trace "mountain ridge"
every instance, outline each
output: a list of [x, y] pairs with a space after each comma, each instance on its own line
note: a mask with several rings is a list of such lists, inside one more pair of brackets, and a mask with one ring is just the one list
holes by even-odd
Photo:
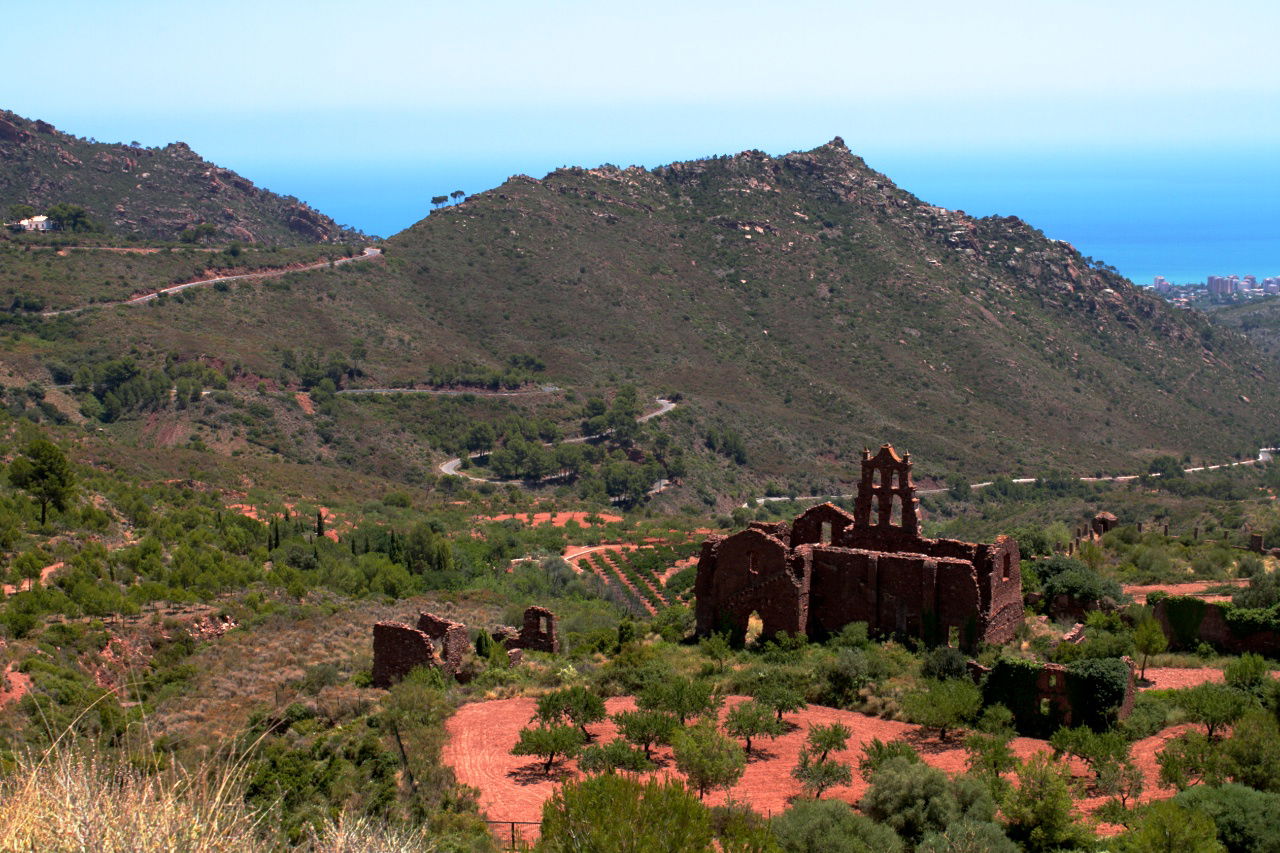
[[[309, 387], [298, 363], [359, 362], [360, 383], [388, 387], [534, 360], [546, 369], [537, 380], [567, 389], [559, 417], [583, 398], [635, 384], [644, 395], [684, 395], [680, 411], [661, 427], [691, 456], [687, 485], [672, 500], [757, 495], [773, 484], [790, 494], [843, 493], [856, 478], [859, 451], [887, 441], [912, 452], [922, 474], [963, 476], [1130, 473], [1162, 454], [1220, 459], [1272, 443], [1280, 369], [1239, 334], [1213, 327], [1198, 313], [1176, 311], [1100, 264], [1015, 217], [976, 218], [923, 202], [865, 164], [838, 139], [817, 148], [775, 157], [756, 151], [657, 167], [569, 167], [538, 179], [521, 175], [431, 215], [386, 241], [378, 264], [290, 275], [277, 283], [203, 292], [197, 303], [173, 299], [124, 316], [115, 308], [77, 318], [74, 337], [99, 342], [100, 357], [136, 350], [182, 361], [213, 358], [285, 388]], [[437, 428], [387, 421], [393, 407], [345, 396], [325, 404], [314, 418], [278, 411], [297, 453], [386, 472], [431, 470], [461, 448], [467, 403], [418, 402], [395, 418], [437, 418]], [[69, 343], [30, 354], [36, 358], [61, 357], [73, 371], [82, 359]], [[742, 438], [736, 464], [716, 451], [726, 433]]]
[[207, 223], [212, 238], [270, 245], [357, 240], [362, 236], [300, 201], [262, 189], [234, 171], [204, 160], [183, 141], [150, 148], [135, 144], [103, 143], [70, 135], [41, 120], [28, 119], [0, 109], [0, 210], [15, 204], [30, 204], [38, 213], [59, 202], [83, 206], [93, 221], [115, 235], [148, 240], [176, 240], [186, 231]]

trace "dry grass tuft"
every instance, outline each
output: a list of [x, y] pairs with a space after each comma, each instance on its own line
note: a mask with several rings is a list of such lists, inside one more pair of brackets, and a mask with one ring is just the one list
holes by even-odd
[[342, 816], [336, 821], [329, 822], [320, 833], [313, 835], [311, 842], [312, 850], [316, 853], [431, 853], [441, 848], [425, 829], [405, 830], [396, 830], [363, 817]]
[[190, 774], [176, 770], [147, 775], [115, 759], [90, 751], [57, 747], [45, 754], [20, 756], [13, 771], [0, 782], [0, 850], [81, 851], [140, 851], [247, 851], [264, 849], [268, 833], [264, 816], [245, 805], [234, 765]]
[[[41, 851], [45, 853], [177, 853], [264, 851], [284, 849], [269, 813], [257, 812], [244, 802], [240, 766], [229, 762], [202, 767], [196, 772], [169, 770], [149, 774], [91, 750], [56, 747], [47, 754], [20, 756], [13, 771], [0, 781], [0, 851]], [[395, 829], [366, 818], [343, 815], [312, 834], [308, 848], [316, 853], [429, 853], [439, 847], [424, 829]]]

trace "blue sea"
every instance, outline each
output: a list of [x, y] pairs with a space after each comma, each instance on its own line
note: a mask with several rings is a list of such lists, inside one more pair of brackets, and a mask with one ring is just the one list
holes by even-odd
[[[1175, 283], [1203, 282], [1208, 275], [1280, 276], [1280, 150], [1123, 151], [1118, 153], [1026, 152], [1009, 153], [902, 150], [860, 150], [869, 165], [927, 202], [977, 215], [1017, 215], [1053, 238], [1067, 240], [1087, 255], [1112, 265], [1136, 283], [1149, 285], [1157, 274]], [[469, 194], [496, 187], [512, 174], [524, 173], [539, 177], [562, 164], [532, 156], [477, 159], [469, 161], [419, 160], [373, 164], [240, 164], [239, 169], [262, 186], [301, 198], [341, 222], [380, 236], [391, 235], [430, 214], [430, 198], [460, 189]]]

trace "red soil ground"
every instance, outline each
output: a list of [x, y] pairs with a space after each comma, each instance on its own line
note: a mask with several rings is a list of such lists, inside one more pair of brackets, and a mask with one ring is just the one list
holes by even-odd
[[[327, 508], [322, 506], [317, 508], [324, 520], [325, 526], [324, 536], [335, 542], [340, 541], [338, 526], [346, 528], [351, 526], [349, 522], [344, 522], [340, 525], [337, 524], [337, 517]], [[250, 505], [242, 503], [228, 504], [229, 509], [249, 518], [267, 525], [269, 521], [263, 519], [258, 509]], [[296, 508], [295, 504], [288, 503], [284, 504], [292, 513]]]
[[[1194, 687], [1207, 682], [1220, 683], [1224, 681], [1223, 670], [1212, 668], [1166, 668], [1148, 667], [1145, 672], [1146, 684], [1139, 682], [1139, 689], [1177, 689]], [[1280, 671], [1271, 671], [1272, 678], [1280, 677]]]
[[600, 513], [574, 512], [560, 512], [548, 513], [536, 513], [531, 516], [527, 513], [505, 514], [478, 517], [477, 520], [494, 522], [514, 519], [535, 526], [549, 524], [554, 527], [564, 527], [568, 521], [573, 520], [584, 528], [589, 528], [593, 526], [587, 519], [593, 516], [599, 519], [601, 523], [615, 523], [624, 520], [619, 516]]
[[[31, 590], [31, 580], [23, 580], [19, 585], [3, 584], [3, 592], [4, 596], [12, 595], [20, 591]], [[42, 585], [46, 584], [50, 577], [58, 570], [64, 566], [63, 562], [59, 561], [44, 567], [41, 571], [40, 581]]]
[[19, 701], [30, 689], [31, 679], [27, 674], [14, 670], [12, 661], [4, 671], [0, 680], [0, 709], [10, 703]]
[[301, 410], [307, 415], [315, 415], [315, 408], [313, 402], [308, 392], [302, 391], [297, 391], [294, 396]]
[[[510, 755], [521, 728], [528, 724], [536, 708], [534, 699], [525, 697], [466, 704], [446, 723], [448, 738], [443, 751], [443, 761], [454, 769], [460, 782], [479, 788], [481, 806], [491, 820], [539, 822], [542, 805], [554, 792], [559, 782], [578, 776], [574, 762], [556, 764], [550, 777], [543, 773], [540, 760]], [[945, 743], [919, 726], [813, 705], [803, 712], [787, 715], [792, 730], [773, 741], [764, 740], [755, 745], [744, 776], [729, 793], [735, 801], [745, 801], [762, 814], [777, 814], [803, 793], [791, 774], [810, 725], [841, 722], [854, 731], [848, 749], [835, 756], [855, 766], [865, 743], [874, 737], [883, 740], [904, 739], [913, 744], [927, 763], [953, 774], [964, 771], [967, 757], [955, 733]], [[1134, 744], [1132, 755], [1147, 779], [1143, 801], [1171, 796], [1175, 792], [1158, 787], [1158, 766], [1154, 758], [1165, 742], [1188, 727], [1174, 727]], [[824, 796], [855, 803], [868, 787], [855, 770], [853, 784], [829, 790]], [[1017, 737], [1011, 746], [1021, 759], [1048, 748], [1047, 741]], [[670, 748], [662, 747], [654, 751], [661, 775], [676, 775]], [[589, 727], [598, 742], [607, 741], [617, 734], [614, 725], [608, 721]], [[609, 713], [635, 708], [633, 697], [607, 699]], [[1106, 797], [1087, 797], [1076, 803], [1087, 814], [1105, 802]], [[708, 804], [723, 804], [727, 795], [721, 791], [707, 797]], [[1076, 776], [1087, 776], [1082, 763], [1067, 761]], [[1118, 832], [1118, 827], [1101, 827], [1101, 832]], [[736, 696], [728, 701], [730, 705], [744, 700]]]
[[1233, 579], [1229, 580], [1194, 582], [1178, 584], [1140, 585], [1127, 585], [1123, 587], [1125, 593], [1131, 595], [1138, 604], [1145, 604], [1150, 593], [1158, 591], [1171, 595], [1198, 596], [1208, 602], [1218, 602], [1230, 600], [1230, 596], [1217, 594], [1211, 595], [1205, 594], [1205, 590], [1226, 585], [1243, 587], [1248, 584], [1248, 579]]

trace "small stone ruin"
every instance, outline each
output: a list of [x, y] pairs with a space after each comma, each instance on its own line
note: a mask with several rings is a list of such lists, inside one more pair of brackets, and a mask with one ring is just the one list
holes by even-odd
[[420, 666], [434, 666], [454, 677], [461, 668], [463, 656], [470, 646], [469, 636], [465, 625], [422, 612], [419, 616], [416, 628], [403, 623], [389, 621], [379, 622], [374, 625], [373, 639], [374, 659], [371, 681], [375, 687], [388, 687], [401, 680], [414, 668]]
[[[373, 656], [372, 683], [374, 687], [387, 688], [400, 681], [413, 669], [420, 666], [434, 667], [455, 678], [462, 669], [464, 656], [471, 648], [468, 629], [464, 624], [421, 611], [416, 627], [393, 621], [377, 622], [373, 629]], [[558, 653], [560, 646], [555, 613], [547, 608], [532, 606], [525, 611], [522, 628], [518, 631], [512, 626], [499, 626], [492, 634], [493, 638], [506, 649], [511, 663], [520, 663], [524, 650]]]

